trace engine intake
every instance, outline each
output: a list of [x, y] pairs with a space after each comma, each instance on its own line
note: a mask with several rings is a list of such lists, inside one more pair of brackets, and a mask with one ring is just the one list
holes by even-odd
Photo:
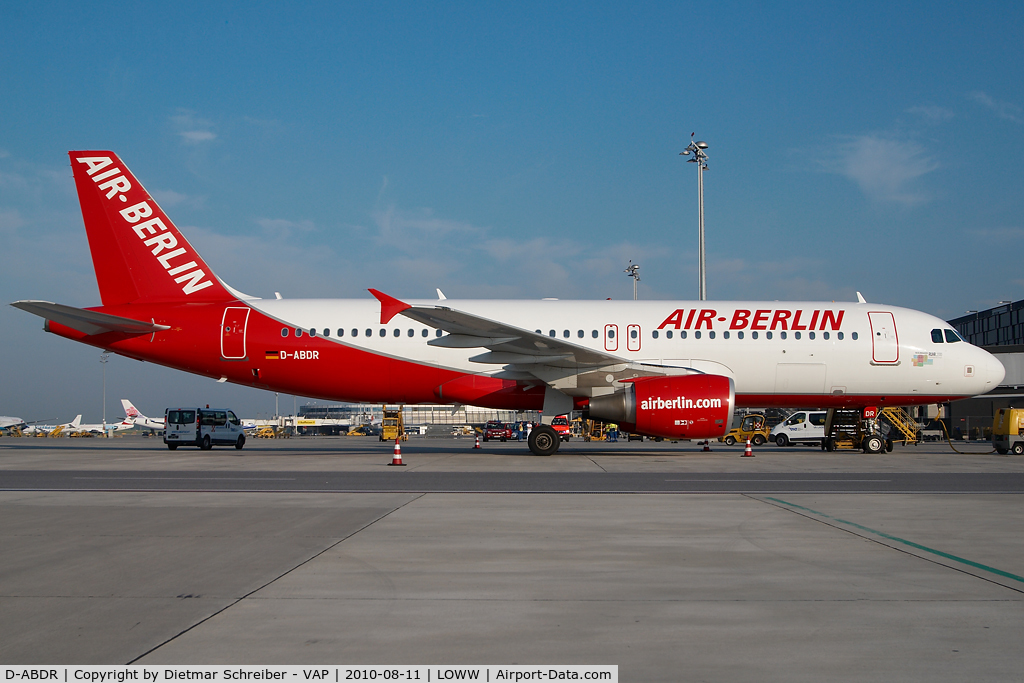
[[592, 417], [619, 423], [622, 429], [646, 435], [670, 438], [697, 439], [717, 438], [730, 431], [735, 401], [735, 392], [733, 379], [720, 375], [697, 374], [691, 375], [647, 378], [634, 380], [622, 391], [609, 395], [590, 398], [589, 412]]

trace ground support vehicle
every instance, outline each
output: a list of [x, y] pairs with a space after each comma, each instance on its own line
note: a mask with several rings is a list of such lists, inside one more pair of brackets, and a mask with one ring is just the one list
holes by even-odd
[[877, 408], [869, 407], [863, 410], [840, 408], [829, 409], [826, 413], [824, 428], [825, 437], [821, 445], [822, 450], [829, 451], [844, 449], [860, 449], [865, 453], [879, 453], [893, 450], [893, 440], [888, 437], [886, 429], [888, 425], [879, 424]]
[[1016, 455], [1024, 454], [1024, 409], [1011, 408], [997, 409], [994, 417], [992, 431], [992, 442], [994, 447], [999, 454], [1004, 455], [1010, 452]]
[[752, 413], [743, 417], [739, 426], [732, 428], [724, 437], [719, 437], [719, 441], [731, 446], [737, 443], [744, 443], [749, 439], [754, 446], [761, 446], [768, 440], [770, 429], [766, 416], [761, 413]]
[[497, 440], [504, 442], [512, 438], [512, 430], [510, 426], [499, 421], [493, 420], [486, 422], [483, 431], [483, 441]]
[[204, 450], [209, 450], [215, 445], [232, 445], [237, 449], [242, 449], [245, 442], [244, 430], [239, 419], [232, 411], [224, 409], [196, 408], [178, 408], [165, 410], [165, 424], [167, 425], [163, 439], [169, 450], [174, 450], [180, 446], [194, 446]]
[[396, 410], [388, 410], [386, 404], [383, 408], [383, 416], [379, 440], [382, 441], [395, 441], [396, 439], [407, 440], [409, 436], [405, 433], [403, 415], [401, 407]]
[[557, 416], [552, 419], [551, 426], [556, 432], [558, 434], [561, 441], [568, 441], [571, 436], [571, 429], [569, 421], [566, 416]]
[[783, 447], [800, 443], [818, 446], [822, 445], [826, 436], [825, 429], [826, 411], [799, 411], [789, 416], [772, 429], [769, 436], [778, 446]]

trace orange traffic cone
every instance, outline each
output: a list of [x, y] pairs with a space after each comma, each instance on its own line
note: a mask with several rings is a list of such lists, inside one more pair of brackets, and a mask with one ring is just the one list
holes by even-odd
[[479, 449], [481, 448], [479, 435], [477, 435], [475, 441], [474, 449]]
[[395, 443], [394, 450], [393, 459], [389, 466], [406, 466], [402, 461], [400, 442], [399, 438], [396, 438]]
[[711, 452], [711, 450], [709, 444], [709, 440], [705, 440], [703, 450], [703, 452]]
[[751, 443], [749, 439], [747, 439], [745, 449], [743, 455], [740, 457], [754, 457], [751, 446]]

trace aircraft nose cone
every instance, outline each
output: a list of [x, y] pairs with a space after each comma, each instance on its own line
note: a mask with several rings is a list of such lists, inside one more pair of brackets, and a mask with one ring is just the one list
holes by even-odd
[[1006, 369], [997, 357], [991, 354], [986, 352], [987, 357], [983, 366], [983, 376], [986, 383], [985, 387], [987, 392], [1000, 385], [1005, 377], [1006, 373]]

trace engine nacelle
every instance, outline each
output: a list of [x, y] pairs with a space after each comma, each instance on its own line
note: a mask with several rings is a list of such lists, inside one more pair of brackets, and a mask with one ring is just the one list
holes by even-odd
[[619, 423], [622, 429], [642, 434], [667, 438], [700, 439], [718, 438], [728, 432], [731, 426], [735, 400], [734, 382], [731, 378], [719, 375], [697, 374], [691, 375], [644, 378], [632, 381], [623, 391], [610, 395], [590, 398], [589, 411], [591, 417]]

